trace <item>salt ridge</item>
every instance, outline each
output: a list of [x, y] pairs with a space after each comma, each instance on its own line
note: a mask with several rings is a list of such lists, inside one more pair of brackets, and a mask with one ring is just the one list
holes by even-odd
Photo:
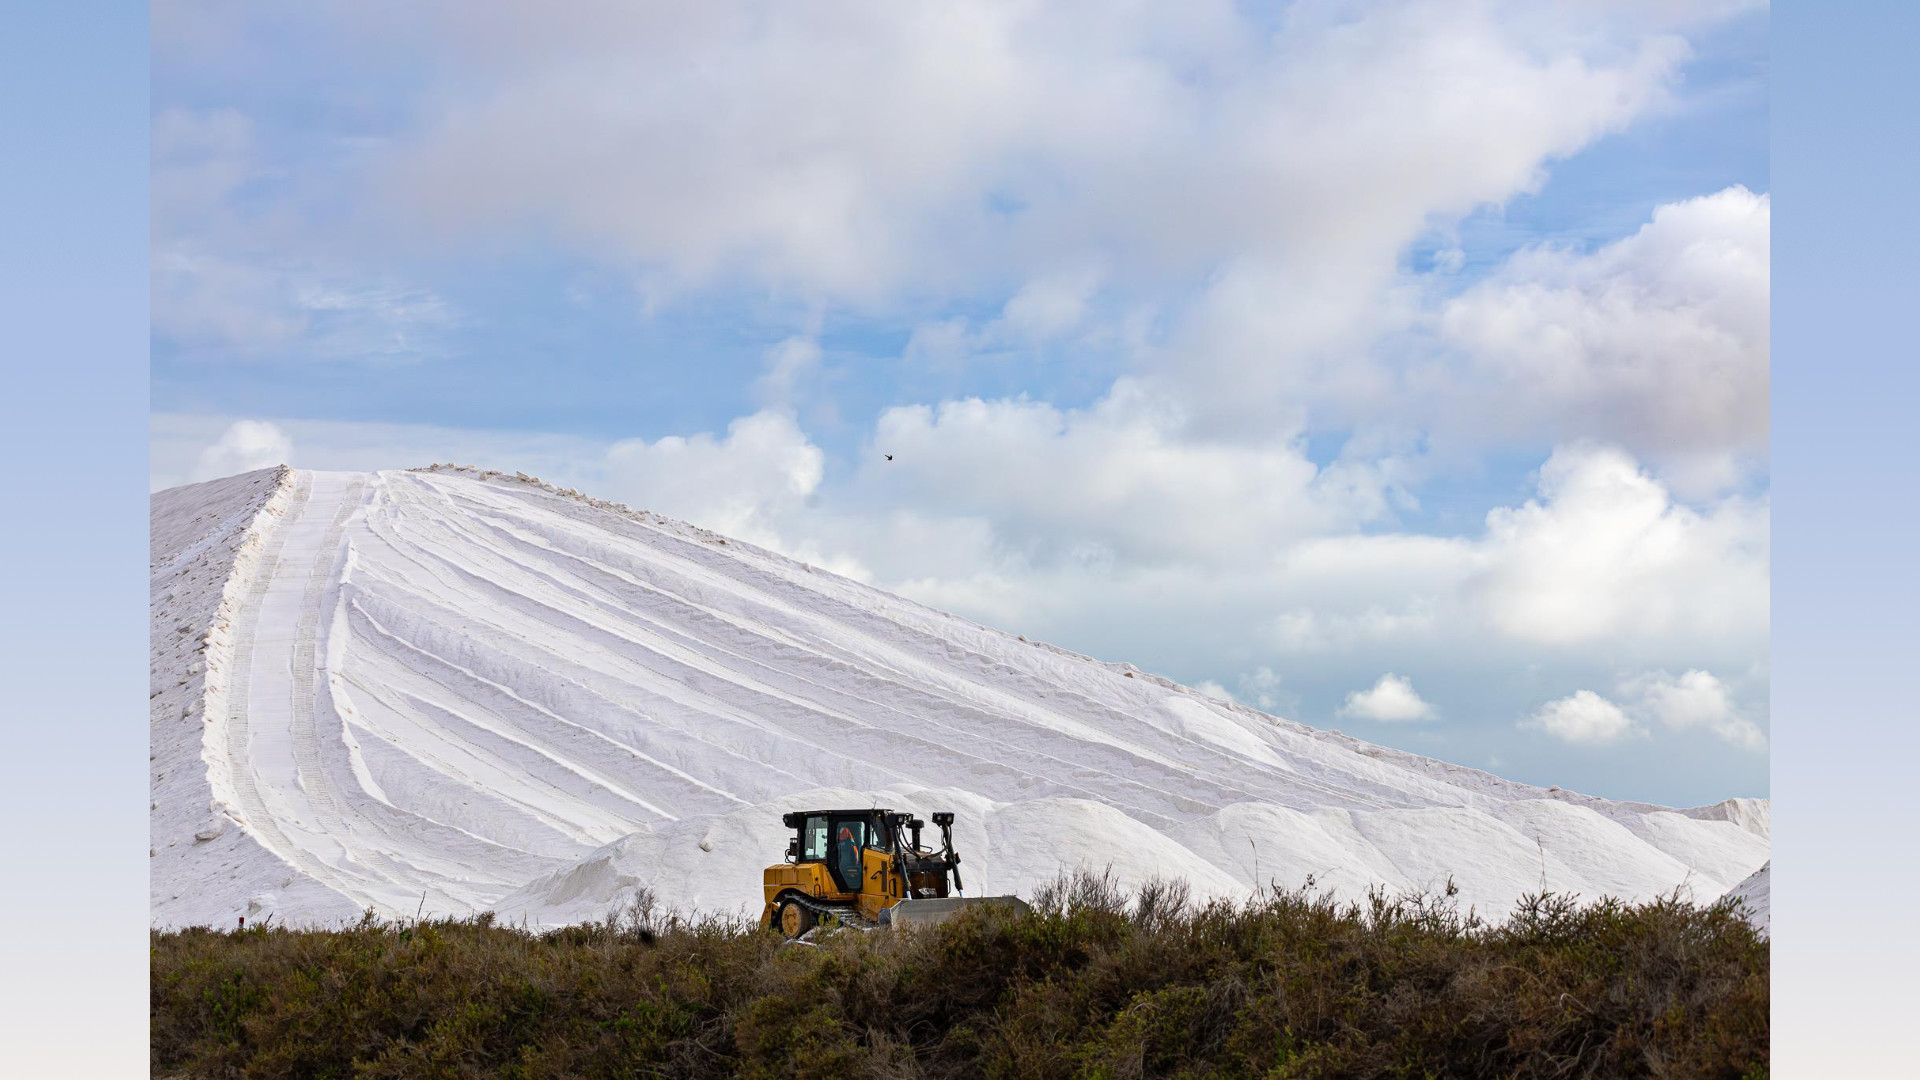
[[599, 917], [643, 887], [684, 908], [729, 911], [758, 903], [759, 869], [785, 849], [779, 813], [807, 802], [956, 810], [969, 890], [1027, 892], [1065, 866], [1111, 867], [1125, 883], [1156, 874], [1187, 877], [1200, 895], [1239, 896], [1312, 878], [1340, 892], [1437, 887], [1452, 877], [1466, 902], [1495, 917], [1540, 888], [1641, 899], [1679, 887], [1711, 900], [1768, 860], [1768, 803], [1747, 798], [1684, 811], [1539, 788], [1271, 717], [1137, 670], [1003, 633], [708, 531], [516, 474], [441, 466], [364, 475], [269, 469], [153, 496], [153, 922], [230, 925], [239, 914], [313, 924], [350, 919], [367, 907], [387, 916], [489, 910], [541, 924]]
[[1743, 904], [1745, 917], [1764, 935], [1770, 935], [1770, 861], [1732, 889], [1727, 895]]

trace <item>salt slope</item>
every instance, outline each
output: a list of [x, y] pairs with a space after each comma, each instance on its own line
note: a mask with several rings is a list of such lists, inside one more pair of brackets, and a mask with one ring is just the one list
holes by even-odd
[[1743, 902], [1745, 914], [1750, 922], [1764, 935], [1770, 935], [1770, 861], [1729, 891], [1728, 896]]
[[[1202, 895], [1239, 895], [1312, 877], [1339, 890], [1436, 887], [1452, 876], [1467, 902], [1498, 916], [1524, 892], [1543, 888], [1643, 897], [1682, 886], [1711, 899], [1768, 859], [1766, 803], [1749, 799], [1680, 811], [1531, 787], [1228, 705], [1158, 677], [1005, 634], [694, 527], [518, 477], [442, 467], [371, 475], [272, 470], [154, 496], [154, 922], [228, 924], [241, 913], [327, 923], [369, 907], [390, 915], [491, 910], [541, 923], [597, 917], [647, 885], [666, 904], [734, 911], [758, 897], [759, 869], [785, 849], [778, 813], [808, 802], [956, 810], [970, 891], [1028, 891], [1066, 865], [1108, 866], [1128, 883], [1155, 873], [1187, 877]], [[202, 668], [172, 634], [207, 643]]]
[[291, 498], [290, 469], [253, 472], [154, 494], [150, 509], [150, 907], [156, 924], [220, 921], [288, 906], [316, 918], [352, 913], [353, 902], [288, 868], [236, 816], [228, 727], [230, 675], [235, 657], [234, 621], [262, 561], [273, 557], [269, 541]]

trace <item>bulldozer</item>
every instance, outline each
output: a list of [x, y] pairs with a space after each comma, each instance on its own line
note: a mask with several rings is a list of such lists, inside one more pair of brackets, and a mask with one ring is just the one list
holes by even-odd
[[959, 855], [953, 848], [951, 811], [930, 815], [941, 836], [939, 848], [922, 844], [924, 821], [910, 814], [877, 808], [853, 810], [807, 810], [783, 814], [783, 824], [792, 831], [785, 860], [764, 869], [764, 904], [760, 925], [790, 940], [801, 938], [824, 920], [863, 930], [925, 925], [938, 922], [969, 906], [986, 905], [1024, 910], [1026, 905], [1013, 896], [964, 897]]

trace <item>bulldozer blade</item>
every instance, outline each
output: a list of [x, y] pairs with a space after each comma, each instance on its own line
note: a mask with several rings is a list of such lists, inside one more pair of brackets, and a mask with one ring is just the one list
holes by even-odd
[[986, 897], [956, 897], [933, 899], [910, 899], [904, 900], [881, 912], [881, 924], [897, 929], [932, 925], [943, 921], [963, 910], [978, 907], [1002, 908], [1010, 912], [1030, 910], [1027, 905], [1014, 895]]

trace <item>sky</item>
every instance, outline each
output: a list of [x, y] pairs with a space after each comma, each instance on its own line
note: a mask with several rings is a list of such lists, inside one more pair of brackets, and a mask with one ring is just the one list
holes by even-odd
[[285, 461], [308, 468], [400, 468], [448, 460], [523, 471], [747, 539], [1001, 628], [1151, 670], [1284, 716], [1541, 784], [1680, 805], [1768, 793], [1770, 608], [1768, 10], [1752, 3], [1378, 3], [633, 5], [155, 3], [152, 15], [152, 486], [161, 488]]

